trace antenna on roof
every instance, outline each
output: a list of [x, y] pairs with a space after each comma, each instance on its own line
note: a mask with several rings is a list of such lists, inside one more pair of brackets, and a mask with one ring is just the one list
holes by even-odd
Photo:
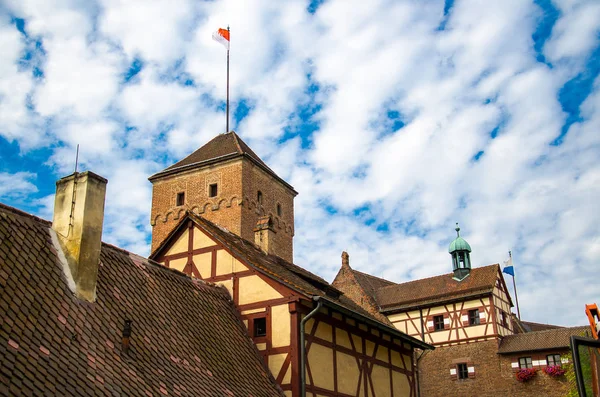
[[79, 146], [81, 145], [77, 144], [76, 154], [75, 165], [74, 173], [77, 173], [78, 165]]

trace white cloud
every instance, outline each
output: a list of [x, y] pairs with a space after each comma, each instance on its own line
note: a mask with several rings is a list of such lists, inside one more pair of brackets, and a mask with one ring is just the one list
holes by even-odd
[[118, 91], [118, 87], [122, 65], [120, 55], [112, 48], [105, 43], [99, 42], [89, 46], [85, 37], [76, 37], [63, 40], [50, 39], [43, 41], [47, 52], [47, 58], [44, 68], [44, 79], [35, 92], [34, 101], [37, 111], [43, 116], [52, 116], [68, 112], [77, 117], [91, 118], [98, 117], [104, 111], [114, 98]]
[[7, 199], [22, 199], [33, 193], [36, 193], [38, 190], [34, 183], [36, 176], [36, 174], [29, 172], [15, 172], [17, 173], [0, 172], [0, 197]]
[[153, 62], [169, 62], [181, 56], [182, 49], [187, 41], [194, 14], [194, 2], [186, 0], [163, 0], [157, 1], [133, 0], [101, 0], [102, 13], [100, 17], [100, 31], [122, 46], [126, 54], [131, 58], [139, 55], [145, 60]]
[[600, 31], [600, 26], [598, 22], [600, 19], [600, 4], [594, 1], [570, 2], [572, 1], [562, 1], [558, 3], [563, 14], [558, 20], [552, 31], [552, 35], [544, 47], [544, 53], [551, 61], [555, 62], [559, 61], [563, 58], [585, 58], [590, 51], [599, 44], [598, 35]]
[[[551, 145], [567, 120], [557, 96], [565, 82], [582, 71], [591, 51], [598, 45], [598, 7], [594, 2], [556, 1], [560, 16], [542, 51], [554, 67], [537, 62], [532, 36], [541, 14], [537, 4], [516, 0], [501, 2], [455, 1], [443, 31], [438, 29], [443, 20], [444, 2], [328, 0], [311, 16], [304, 1], [134, 2], [107, 0], [100, 4], [63, 1], [39, 2], [28, 0], [9, 3], [13, 14], [26, 19], [27, 32], [42, 41], [45, 52], [42, 81], [33, 80], [30, 72], [19, 69], [18, 61], [27, 43], [6, 17], [0, 26], [0, 40], [6, 55], [0, 62], [0, 135], [25, 147], [46, 147], [54, 153], [46, 163], [59, 174], [71, 173], [76, 143], [82, 143], [81, 169], [90, 169], [108, 178], [105, 240], [142, 254], [148, 253], [150, 185], [145, 178], [196, 149], [224, 129], [225, 50], [211, 39], [212, 30], [231, 24], [231, 82], [232, 116], [242, 99], [251, 110], [236, 128], [241, 137], [300, 193], [295, 202], [296, 224], [295, 251], [297, 262], [331, 280], [339, 267], [341, 250], [350, 250], [352, 267], [400, 282], [451, 271], [447, 248], [457, 220], [472, 248], [475, 265], [502, 262], [511, 248], [515, 254], [523, 314], [532, 321], [574, 324], [585, 321], [577, 313], [596, 293], [586, 285], [594, 276], [600, 253], [599, 214], [600, 97], [598, 83], [580, 109], [582, 118], [571, 126], [561, 146]], [[124, 84], [124, 75], [135, 56], [144, 64], [136, 79]], [[311, 134], [299, 114], [309, 104], [319, 109], [309, 121], [319, 127]], [[26, 195], [34, 195], [36, 181], [23, 169]], [[394, 130], [387, 111], [397, 112], [405, 127]], [[543, 301], [558, 297], [551, 312]], [[178, 80], [190, 77], [194, 84], [185, 86]], [[25, 102], [32, 93], [31, 109]], [[309, 83], [319, 88], [309, 93]]]

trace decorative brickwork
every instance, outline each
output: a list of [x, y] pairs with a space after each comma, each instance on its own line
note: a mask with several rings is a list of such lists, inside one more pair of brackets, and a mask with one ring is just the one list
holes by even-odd
[[[448, 396], [452, 395], [485, 397], [509, 396], [513, 397], [528, 396], [564, 396], [569, 388], [568, 382], [564, 376], [552, 377], [544, 373], [539, 367], [536, 376], [527, 382], [519, 382], [515, 376], [515, 370], [512, 366], [513, 362], [518, 360], [519, 355], [509, 356], [497, 354], [499, 343], [495, 340], [491, 340], [445, 347], [438, 347], [433, 351], [427, 351], [419, 361], [418, 367], [421, 391], [421, 397]], [[451, 370], [457, 368], [457, 363], [468, 363], [468, 367], [474, 368], [467, 379], [459, 379]], [[554, 351], [566, 354], [568, 350]], [[540, 358], [547, 353], [539, 353]], [[524, 353], [520, 356], [532, 356]]]
[[[152, 252], [156, 250], [188, 210], [209, 220], [249, 241], [255, 241], [254, 229], [260, 216], [270, 216], [273, 221], [274, 234], [270, 252], [290, 262], [293, 260], [294, 213], [293, 202], [296, 192], [270, 172], [264, 170], [265, 165], [259, 165], [253, 158], [241, 154], [236, 157], [230, 156], [223, 160], [215, 159], [209, 163], [161, 173], [151, 178], [153, 189], [151, 224], [153, 228], [152, 239]], [[182, 192], [184, 196], [184, 204], [178, 206], [177, 197]], [[215, 197], [211, 197], [211, 185], [217, 185]], [[261, 202], [258, 202], [258, 191], [261, 191]], [[280, 215], [277, 210], [279, 205]]]

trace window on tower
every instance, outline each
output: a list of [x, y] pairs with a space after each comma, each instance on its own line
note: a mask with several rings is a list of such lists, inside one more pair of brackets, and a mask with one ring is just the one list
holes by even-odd
[[216, 197], [218, 194], [218, 185], [215, 183], [209, 185], [209, 197]]
[[185, 199], [185, 193], [183, 192], [178, 192], [176, 198], [176, 204], [177, 206], [181, 206], [184, 205]]
[[277, 207], [277, 216], [281, 216], [282, 215], [282, 211], [281, 206], [278, 202]]
[[258, 204], [262, 204], [262, 200], [263, 196], [261, 191], [258, 191], [257, 194], [257, 202]]

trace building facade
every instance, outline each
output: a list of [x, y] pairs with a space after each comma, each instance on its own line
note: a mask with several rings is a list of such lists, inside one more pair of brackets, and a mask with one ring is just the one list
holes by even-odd
[[[473, 396], [529, 396], [533, 395], [564, 396], [572, 386], [561, 373], [562, 368], [568, 361], [570, 335], [583, 335], [585, 327], [567, 328], [522, 322], [511, 314], [512, 301], [499, 265], [472, 268], [470, 259], [471, 247], [460, 235], [460, 228], [456, 225], [457, 238], [448, 246], [453, 273], [398, 284], [354, 270], [344, 261], [333, 284], [366, 310], [383, 316], [401, 331], [437, 347], [432, 351], [425, 351], [416, 361], [420, 387], [419, 394], [423, 397], [456, 395]], [[520, 374], [532, 377], [524, 381]]]

